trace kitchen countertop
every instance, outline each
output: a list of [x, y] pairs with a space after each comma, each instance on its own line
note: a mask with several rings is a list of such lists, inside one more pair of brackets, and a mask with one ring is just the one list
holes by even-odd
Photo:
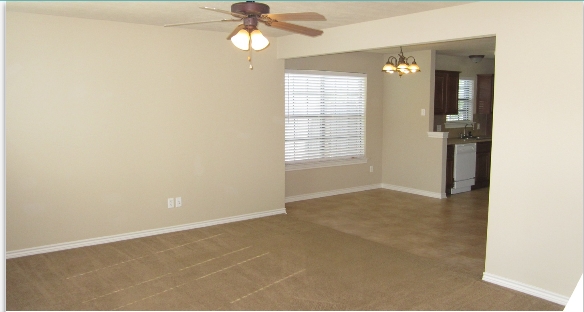
[[469, 143], [488, 142], [492, 141], [492, 138], [490, 137], [480, 137], [480, 136], [477, 138], [469, 138], [465, 139], [457, 138], [448, 138], [447, 141], [447, 145], [462, 144]]

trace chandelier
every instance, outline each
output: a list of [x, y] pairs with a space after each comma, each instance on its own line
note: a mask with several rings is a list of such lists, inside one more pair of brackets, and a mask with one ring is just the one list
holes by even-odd
[[[400, 79], [403, 74], [421, 72], [420, 67], [416, 63], [414, 56], [404, 57], [402, 49], [400, 46], [400, 52], [398, 55], [399, 59], [393, 56], [389, 56], [387, 62], [382, 69], [383, 72], [390, 73], [398, 72]], [[408, 61], [411, 57], [413, 60], [412, 64], [409, 64]]]

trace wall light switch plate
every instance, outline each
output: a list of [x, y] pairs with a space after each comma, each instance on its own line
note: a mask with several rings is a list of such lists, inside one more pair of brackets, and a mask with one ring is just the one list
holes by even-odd
[[426, 110], [425, 109], [421, 109], [421, 116], [425, 116], [426, 114]]
[[181, 207], [182, 205], [182, 201], [181, 197], [176, 197], [175, 200], [175, 207]]
[[168, 208], [174, 208], [174, 198], [168, 198]]
[[373, 166], [370, 166], [370, 172], [373, 172]]

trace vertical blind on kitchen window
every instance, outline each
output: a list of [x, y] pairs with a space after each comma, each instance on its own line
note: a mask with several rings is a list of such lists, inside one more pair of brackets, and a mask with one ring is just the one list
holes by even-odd
[[470, 79], [460, 79], [459, 82], [458, 105], [458, 115], [446, 115], [446, 121], [472, 121], [473, 117], [473, 108], [474, 80]]
[[285, 163], [296, 163], [329, 160], [337, 160], [364, 157], [365, 151], [365, 119], [366, 97], [366, 74], [361, 74], [317, 71], [285, 70]]

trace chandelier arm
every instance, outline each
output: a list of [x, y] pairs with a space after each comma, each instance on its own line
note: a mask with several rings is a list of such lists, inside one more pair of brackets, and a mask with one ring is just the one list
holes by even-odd
[[[388, 63], [395, 65], [397, 65], [397, 59], [393, 56], [389, 56], [387, 62]], [[395, 64], [391, 62], [392, 61], [396, 62], [395, 63]]]

